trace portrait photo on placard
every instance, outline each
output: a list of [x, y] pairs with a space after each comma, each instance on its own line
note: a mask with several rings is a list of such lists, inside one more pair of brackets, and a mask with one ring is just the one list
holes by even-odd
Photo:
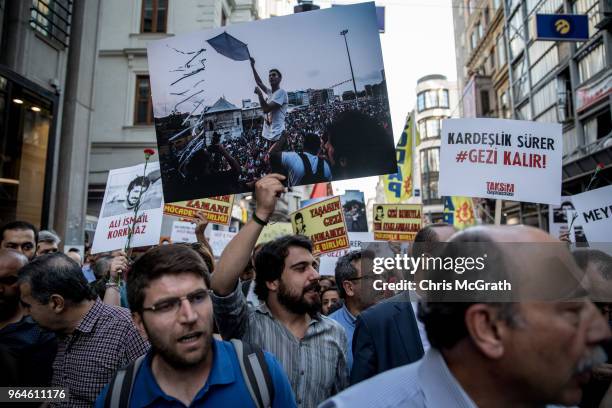
[[285, 185], [292, 186], [392, 173], [397, 169], [385, 75], [374, 3], [338, 7], [224, 27], [151, 41], [147, 46], [154, 115], [165, 201], [171, 202], [252, 191], [255, 182], [268, 173], [279, 173], [286, 176]]

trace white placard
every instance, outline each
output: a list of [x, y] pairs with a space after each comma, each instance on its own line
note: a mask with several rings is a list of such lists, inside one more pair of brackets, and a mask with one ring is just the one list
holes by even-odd
[[214, 257], [220, 257], [223, 251], [227, 245], [236, 234], [236, 233], [232, 232], [216, 230], [211, 230], [210, 234], [209, 243], [212, 248]]
[[[442, 121], [442, 134], [440, 152], [439, 195], [444, 196], [465, 196], [551, 204], [558, 205], [561, 199], [562, 139], [562, 124], [500, 119], [476, 118], [468, 119], [448, 119]], [[421, 166], [427, 166], [435, 172], [435, 156], [431, 155]]]
[[362, 248], [362, 243], [373, 242], [373, 234], [370, 232], [348, 232], [350, 248], [342, 250], [331, 252], [321, 255], [320, 259], [319, 272], [320, 275], [335, 276], [335, 267], [339, 258], [349, 252], [359, 250]]
[[611, 185], [572, 196], [572, 200], [578, 214], [578, 218], [575, 223], [580, 223], [584, 228], [586, 236], [590, 243], [608, 243], [612, 242], [612, 185]]
[[92, 253], [111, 251], [124, 248], [128, 239], [129, 231], [135, 219], [135, 206], [140, 195], [140, 203], [130, 244], [131, 248], [159, 244], [162, 221], [163, 200], [159, 162], [147, 163], [146, 172], [144, 163], [136, 166], [110, 170], [108, 178], [103, 202], [92, 246]]
[[195, 234], [195, 229], [196, 227], [194, 223], [182, 221], [174, 221], [172, 225], [171, 235], [171, 239], [172, 243], [190, 243], [197, 242], [197, 238]]

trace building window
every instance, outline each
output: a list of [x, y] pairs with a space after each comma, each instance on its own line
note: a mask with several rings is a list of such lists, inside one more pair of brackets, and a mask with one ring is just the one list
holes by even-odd
[[554, 70], [558, 64], [558, 54], [556, 46], [554, 46], [538, 61], [532, 65], [531, 69], [530, 69], [532, 84], [535, 85], [540, 81], [548, 74]]
[[502, 92], [499, 99], [500, 101], [500, 110], [499, 114], [501, 118], [509, 118], [512, 116], [511, 115], [508, 92]]
[[588, 145], [597, 141], [598, 140], [607, 136], [612, 132], [611, 114], [609, 109], [606, 109], [595, 116], [594, 116], [585, 121], [583, 126], [585, 139], [585, 144]]
[[153, 125], [153, 115], [151, 99], [150, 84], [149, 75], [137, 75], [136, 80], [135, 107], [134, 125]]
[[417, 97], [417, 108], [419, 112], [427, 109], [438, 108], [449, 108], [449, 95], [447, 89], [441, 89], [437, 90], [430, 90], [424, 91], [419, 93]]
[[512, 79], [514, 96], [516, 101], [520, 101], [524, 97], [527, 95], [528, 89], [528, 74], [526, 71], [526, 65], [521, 57], [512, 67]]
[[425, 94], [423, 93], [419, 93], [417, 99], [417, 107], [419, 112], [423, 111], [425, 108]]
[[493, 8], [495, 11], [499, 8], [501, 4], [501, 0], [493, 0]]
[[524, 48], [523, 31], [523, 26], [522, 11], [520, 6], [509, 21], [509, 25], [508, 29], [510, 38], [509, 42], [511, 58], [513, 59], [521, 53]]
[[482, 112], [482, 116], [489, 116], [491, 110], [489, 96], [489, 91], [487, 90], [481, 90], [480, 92], [480, 96]]
[[598, 73], [605, 68], [606, 60], [604, 44], [600, 43], [578, 62], [579, 70], [579, 75], [580, 83], [584, 82]]
[[536, 116], [547, 110], [557, 102], [557, 81], [554, 79], [549, 82], [543, 87], [539, 90], [533, 94], [534, 114]]
[[40, 34], [66, 47], [68, 46], [70, 28], [72, 0], [32, 0], [32, 4], [30, 8], [30, 26]]
[[420, 151], [421, 177], [422, 198], [424, 204], [433, 204], [441, 202], [438, 191], [439, 169], [439, 148], [431, 148], [429, 149], [424, 149]]
[[498, 67], [502, 68], [501, 67], [506, 64], [506, 52], [507, 52], [504, 35], [502, 34], [496, 37], [496, 46], [495, 48], [497, 56], [498, 63]]
[[591, 37], [599, 30], [595, 27], [601, 20], [601, 14], [599, 11], [599, 0], [575, 0], [572, 4], [572, 9], [573, 13], [578, 14], [587, 14], [589, 23], [589, 33]]
[[165, 33], [167, 28], [168, 0], [143, 0], [142, 5], [141, 33]]
[[480, 25], [477, 25], [472, 32], [470, 37], [471, 41], [470, 46], [471, 44], [471, 50], [475, 50], [477, 48], [479, 37], [478, 39], [478, 34]]
[[440, 137], [441, 123], [441, 118], [430, 118], [423, 120], [419, 121], [419, 131], [421, 139], [436, 138]]

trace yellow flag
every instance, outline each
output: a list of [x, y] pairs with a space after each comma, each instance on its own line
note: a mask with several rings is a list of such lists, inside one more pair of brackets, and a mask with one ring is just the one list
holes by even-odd
[[399, 203], [408, 199], [412, 196], [412, 142], [413, 136], [411, 115], [409, 115], [404, 129], [396, 147], [396, 156], [398, 165], [397, 172], [394, 174], [380, 176], [381, 178], [385, 194], [386, 203]]
[[448, 196], [444, 198], [444, 209], [443, 218], [446, 223], [453, 225], [460, 230], [477, 224], [474, 214], [473, 198], [458, 196], [454, 196], [450, 197]]

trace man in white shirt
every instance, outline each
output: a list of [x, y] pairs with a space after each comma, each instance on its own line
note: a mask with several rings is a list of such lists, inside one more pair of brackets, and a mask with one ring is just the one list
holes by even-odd
[[250, 60], [253, 73], [257, 86], [254, 91], [257, 95], [264, 114], [264, 121], [262, 135], [265, 139], [271, 142], [277, 142], [285, 129], [285, 120], [288, 104], [288, 95], [286, 91], [279, 86], [282, 79], [282, 75], [280, 71], [274, 68], [269, 71], [269, 78], [270, 88], [266, 87], [255, 68], [255, 60], [251, 56]]

